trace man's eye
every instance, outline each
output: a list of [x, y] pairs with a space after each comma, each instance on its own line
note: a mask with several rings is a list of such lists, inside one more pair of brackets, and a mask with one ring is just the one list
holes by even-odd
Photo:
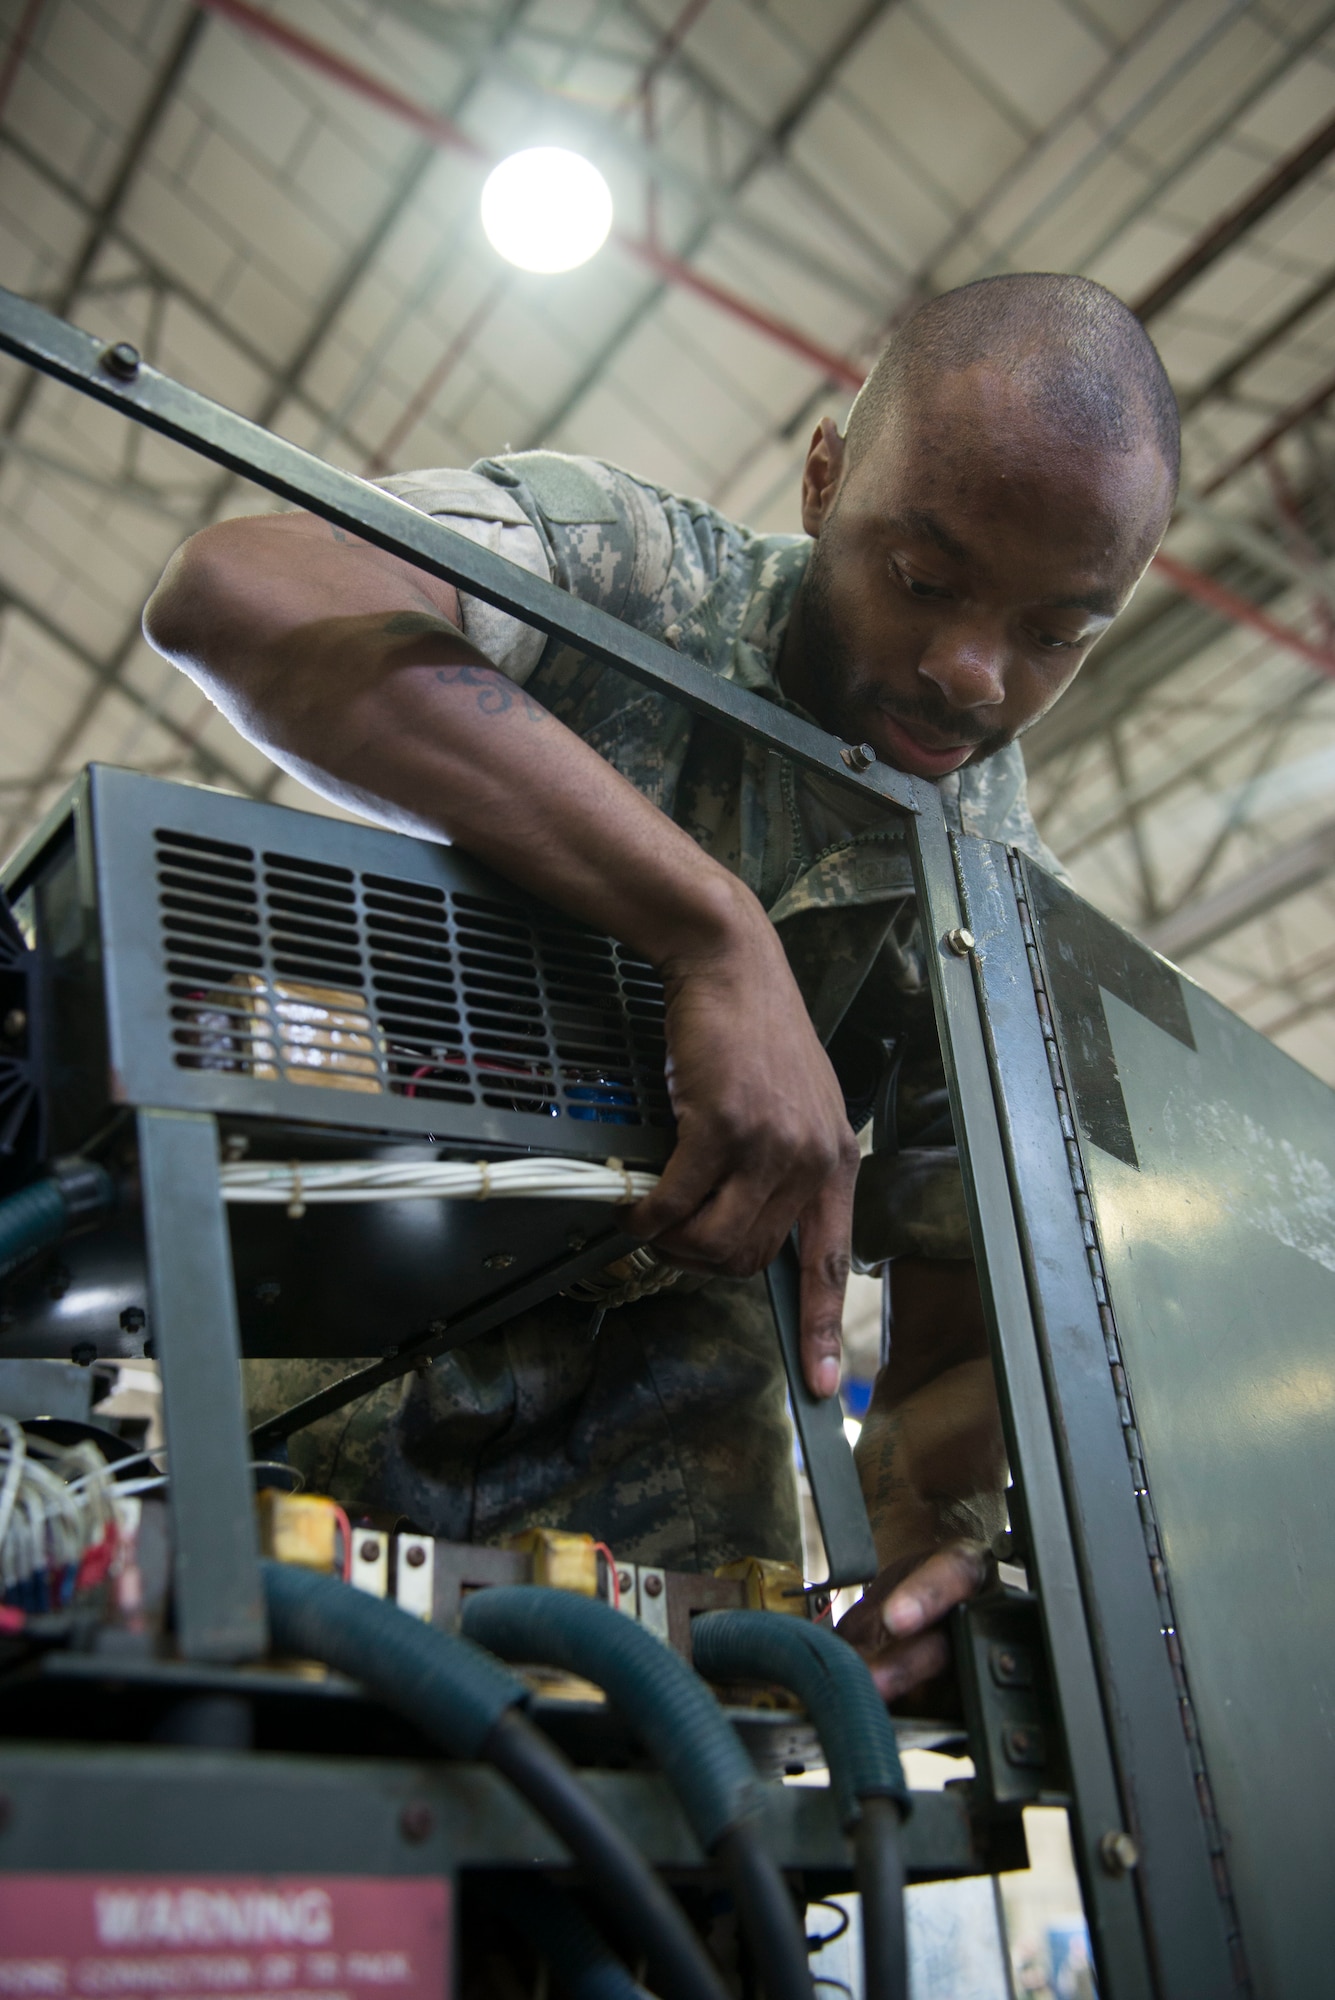
[[1049, 633], [1035, 633], [1035, 639], [1040, 648], [1046, 651], [1054, 651], [1075, 650], [1083, 644], [1084, 640], [1075, 640]]
[[921, 599], [946, 598], [951, 594], [947, 587], [929, 582], [912, 575], [897, 565], [894, 565], [894, 573], [912, 596]]

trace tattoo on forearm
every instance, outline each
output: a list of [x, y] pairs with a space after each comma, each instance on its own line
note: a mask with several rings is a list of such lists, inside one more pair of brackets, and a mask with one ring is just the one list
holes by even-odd
[[475, 688], [477, 692], [476, 708], [484, 715], [503, 715], [516, 708], [530, 721], [542, 721], [549, 713], [521, 688], [495, 669], [481, 669], [465, 665], [445, 669], [437, 669], [436, 678], [441, 684]]

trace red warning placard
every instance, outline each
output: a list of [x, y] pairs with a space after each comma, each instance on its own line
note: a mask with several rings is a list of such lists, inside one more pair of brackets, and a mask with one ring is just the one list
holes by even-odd
[[450, 1885], [441, 1878], [36, 1875], [0, 1874], [0, 2000], [448, 2000]]

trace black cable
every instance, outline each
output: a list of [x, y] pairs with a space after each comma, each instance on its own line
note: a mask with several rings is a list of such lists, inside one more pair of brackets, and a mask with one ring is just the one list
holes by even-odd
[[904, 1890], [905, 1881], [899, 1805], [889, 1797], [866, 1797], [861, 1802], [861, 1813], [854, 1831], [856, 1879], [861, 1900], [865, 1994], [884, 2000], [908, 2000], [908, 1964]]
[[807, 1959], [805, 1935], [784, 1879], [762, 1845], [754, 1822], [742, 1821], [729, 1829], [714, 1852], [732, 1891], [747, 1942], [754, 1957], [767, 2000], [812, 2000], [812, 1979]]
[[518, 1885], [512, 1879], [503, 1892], [499, 1887], [480, 1891], [501, 1926], [512, 1926], [516, 1912], [521, 1912], [523, 1929], [540, 1956], [549, 1964], [555, 1982], [573, 2000], [644, 2000], [644, 1990], [573, 1899], [540, 1876], [529, 1875]]
[[260, 1565], [273, 1642], [279, 1652], [324, 1661], [358, 1680], [422, 1729], [454, 1757], [487, 1759], [516, 1787], [589, 1872], [590, 1884], [635, 1955], [648, 1954], [664, 2000], [728, 2000], [723, 1982], [685, 1916], [632, 1843], [584, 1790], [573, 1768], [515, 1707], [529, 1697], [527, 1687], [480, 1647], [432, 1628], [390, 1603], [309, 1570], [268, 1561]]
[[707, 1996], [707, 2000], [727, 2000], [722, 1979], [666, 1889], [582, 1785], [573, 1767], [532, 1724], [511, 1708], [496, 1721], [480, 1750], [557, 1833], [588, 1873], [589, 1883], [629, 1956], [648, 1955], [651, 1973], [668, 1996]]

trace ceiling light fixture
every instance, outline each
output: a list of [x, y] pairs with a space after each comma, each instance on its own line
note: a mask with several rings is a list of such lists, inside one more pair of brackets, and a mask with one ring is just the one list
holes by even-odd
[[481, 195], [481, 219], [488, 239], [500, 255], [523, 270], [548, 274], [570, 270], [588, 261], [602, 246], [611, 228], [613, 213], [612, 195], [604, 177], [590, 161], [564, 148], [545, 146], [523, 150], [504, 159], [489, 175]]

